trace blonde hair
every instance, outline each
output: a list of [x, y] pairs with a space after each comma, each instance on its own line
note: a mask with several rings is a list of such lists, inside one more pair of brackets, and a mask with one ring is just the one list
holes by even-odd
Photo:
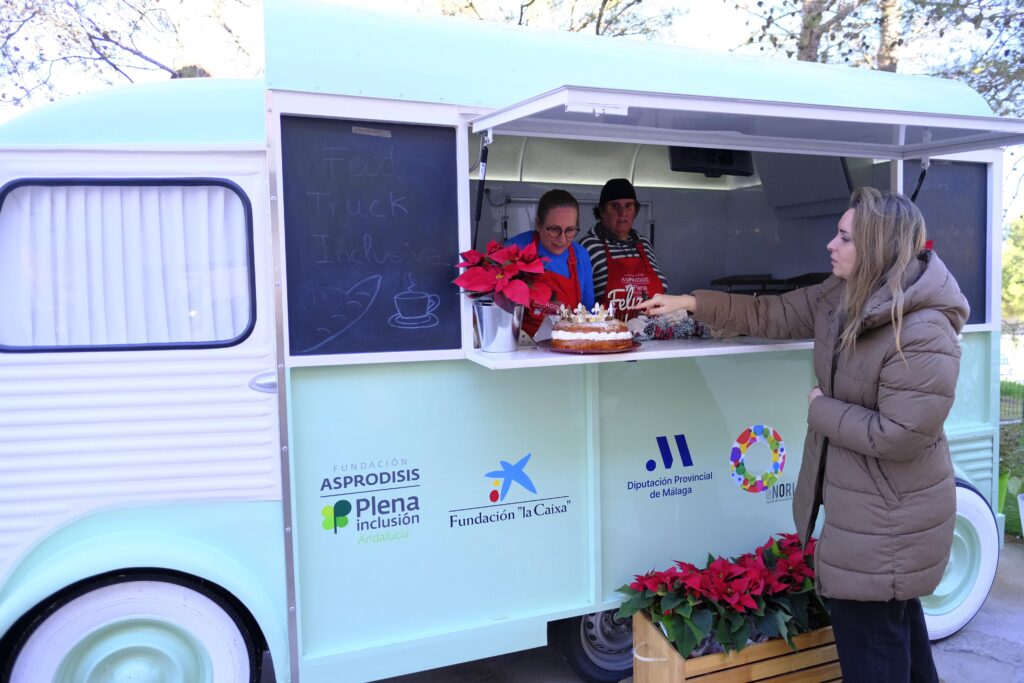
[[840, 304], [844, 327], [840, 335], [840, 351], [854, 348], [861, 326], [861, 320], [870, 297], [884, 286], [891, 293], [890, 317], [895, 333], [897, 349], [901, 356], [900, 338], [903, 318], [905, 275], [910, 265], [924, 247], [926, 230], [924, 219], [916, 205], [903, 195], [884, 193], [874, 188], [865, 187], [856, 189], [851, 196], [850, 207], [853, 211], [853, 240], [857, 251], [853, 271], [846, 284]]

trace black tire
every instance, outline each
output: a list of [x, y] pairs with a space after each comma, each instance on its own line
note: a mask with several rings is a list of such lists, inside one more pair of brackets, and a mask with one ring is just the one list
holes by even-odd
[[550, 623], [549, 635], [551, 643], [566, 660], [570, 667], [581, 679], [590, 683], [617, 683], [632, 674], [632, 627], [630, 619], [619, 619], [615, 617], [616, 609], [600, 612]]

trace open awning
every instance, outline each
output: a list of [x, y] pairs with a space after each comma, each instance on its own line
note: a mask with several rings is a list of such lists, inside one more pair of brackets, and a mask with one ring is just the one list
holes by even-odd
[[783, 152], [882, 159], [908, 159], [1003, 147], [1024, 142], [1024, 120], [997, 117], [941, 114], [804, 104], [569, 86], [565, 86], [480, 116], [471, 121], [473, 132], [512, 135], [771, 152]]

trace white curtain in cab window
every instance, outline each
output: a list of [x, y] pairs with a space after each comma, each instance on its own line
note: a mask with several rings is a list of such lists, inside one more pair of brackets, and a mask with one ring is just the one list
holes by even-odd
[[239, 336], [248, 325], [250, 313], [246, 217], [241, 199], [225, 186], [52, 186], [27, 185], [14, 188], [0, 205], [0, 345], [24, 347], [143, 345], [229, 341]]

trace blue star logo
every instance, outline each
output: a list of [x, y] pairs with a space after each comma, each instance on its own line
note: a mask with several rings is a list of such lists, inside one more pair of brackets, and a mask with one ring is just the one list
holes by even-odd
[[504, 500], [513, 482], [517, 483], [530, 492], [536, 494], [537, 491], [530, 478], [524, 471], [524, 469], [532, 454], [528, 454], [513, 465], [504, 460], [500, 460], [501, 470], [497, 470], [486, 473], [484, 476], [490, 478], [499, 478], [503, 480], [499, 500]]

